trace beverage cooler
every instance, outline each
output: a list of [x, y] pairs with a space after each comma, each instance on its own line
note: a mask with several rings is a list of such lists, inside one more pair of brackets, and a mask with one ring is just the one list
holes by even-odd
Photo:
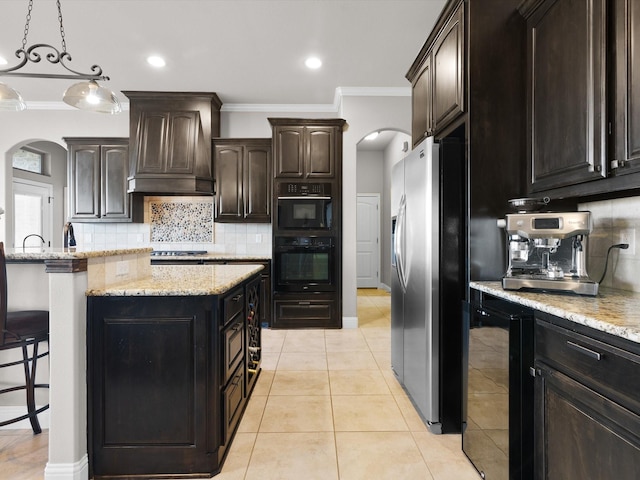
[[491, 480], [533, 480], [533, 390], [534, 380], [529, 371], [533, 365], [534, 343], [534, 323], [533, 312], [527, 308], [471, 289], [471, 303], [463, 302], [464, 322], [464, 364], [463, 431], [462, 440], [464, 452], [484, 479]]

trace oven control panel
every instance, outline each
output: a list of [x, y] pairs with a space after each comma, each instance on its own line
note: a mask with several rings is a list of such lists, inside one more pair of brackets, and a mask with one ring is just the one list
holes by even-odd
[[293, 182], [291, 183], [280, 183], [279, 188], [279, 196], [329, 196], [331, 193], [331, 183], [311, 183], [307, 182], [303, 183], [299, 182]]

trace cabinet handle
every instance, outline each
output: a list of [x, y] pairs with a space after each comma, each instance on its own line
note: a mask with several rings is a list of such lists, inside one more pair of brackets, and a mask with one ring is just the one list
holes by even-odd
[[241, 296], [243, 295], [239, 294], [232, 297], [232, 301], [237, 302], [243, 297]]
[[596, 360], [601, 360], [603, 355], [600, 353], [580, 345], [570, 341], [567, 341], [567, 345], [569, 348], [574, 350]]

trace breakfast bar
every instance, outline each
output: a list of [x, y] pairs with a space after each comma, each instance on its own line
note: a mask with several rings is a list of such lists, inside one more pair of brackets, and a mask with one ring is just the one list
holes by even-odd
[[[49, 457], [44, 473], [44, 479], [85, 480], [97, 474], [93, 461], [99, 453], [87, 440], [99, 425], [89, 416], [94, 409], [91, 402], [92, 368], [97, 365], [87, 344], [92, 333], [113, 333], [113, 329], [104, 329], [103, 325], [113, 325], [132, 334], [127, 339], [139, 342], [128, 346], [139, 361], [147, 352], [159, 360], [155, 372], [162, 372], [168, 366], [177, 374], [176, 355], [194, 359], [192, 372], [182, 364], [182, 374], [191, 375], [193, 389], [190, 393], [165, 384], [155, 391], [178, 395], [178, 404], [172, 404], [169, 398], [157, 399], [146, 395], [145, 387], [162, 378], [149, 377], [149, 371], [136, 370], [128, 379], [138, 375], [140, 396], [124, 407], [140, 407], [138, 413], [150, 405], [167, 407], [165, 417], [156, 417], [162, 435], [155, 440], [164, 443], [167, 450], [176, 450], [176, 444], [182, 444], [186, 450], [197, 450], [212, 458], [206, 461], [211, 475], [223, 459], [247, 398], [259, 372], [259, 362], [255, 355], [250, 357], [246, 346], [259, 341], [259, 333], [248, 329], [259, 308], [260, 271], [263, 265], [151, 266], [149, 256], [151, 247], [113, 250], [51, 249], [37, 252], [7, 251], [9, 287], [11, 293], [12, 278], [24, 285], [24, 265], [42, 264], [48, 278], [48, 308], [50, 312], [50, 384]], [[199, 431], [197, 442], [187, 437], [171, 438], [170, 420], [178, 418], [176, 406], [188, 404], [200, 412], [183, 412], [193, 431]], [[113, 444], [122, 444], [128, 433], [145, 434], [132, 428], [114, 433], [115, 425], [109, 432]], [[160, 323], [160, 334], [151, 327], [134, 330], [131, 325], [153, 324], [154, 320], [142, 319], [145, 315], [156, 319], [173, 319], [177, 322]], [[116, 375], [126, 374], [128, 358], [115, 350], [100, 358], [121, 358]], [[108, 399], [117, 399], [104, 407], [122, 407], [123, 390], [102, 391]], [[102, 320], [118, 318], [115, 322], [104, 321], [98, 329], [90, 321], [100, 311]], [[225, 348], [220, 349], [208, 341], [226, 339]], [[220, 365], [221, 355], [228, 352], [231, 365]], [[166, 343], [154, 344], [148, 332]], [[215, 431], [202, 446], [203, 435]], [[192, 474], [201, 472], [173, 471], [174, 474]], [[189, 343], [195, 350], [178, 349]], [[104, 372], [112, 373], [113, 361]], [[201, 417], [211, 422], [202, 427]], [[155, 472], [138, 470], [137, 475]], [[225, 411], [225, 405], [234, 407], [233, 411]], [[126, 304], [128, 311], [117, 311]], [[144, 469], [145, 463], [134, 462]], [[224, 420], [216, 414], [227, 414]], [[229, 373], [224, 367], [235, 369]]]

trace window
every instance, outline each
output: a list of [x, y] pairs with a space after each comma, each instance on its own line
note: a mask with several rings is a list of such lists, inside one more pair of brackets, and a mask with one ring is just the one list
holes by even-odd
[[15, 168], [43, 175], [45, 154], [29, 148], [24, 147], [13, 153], [13, 168]]

